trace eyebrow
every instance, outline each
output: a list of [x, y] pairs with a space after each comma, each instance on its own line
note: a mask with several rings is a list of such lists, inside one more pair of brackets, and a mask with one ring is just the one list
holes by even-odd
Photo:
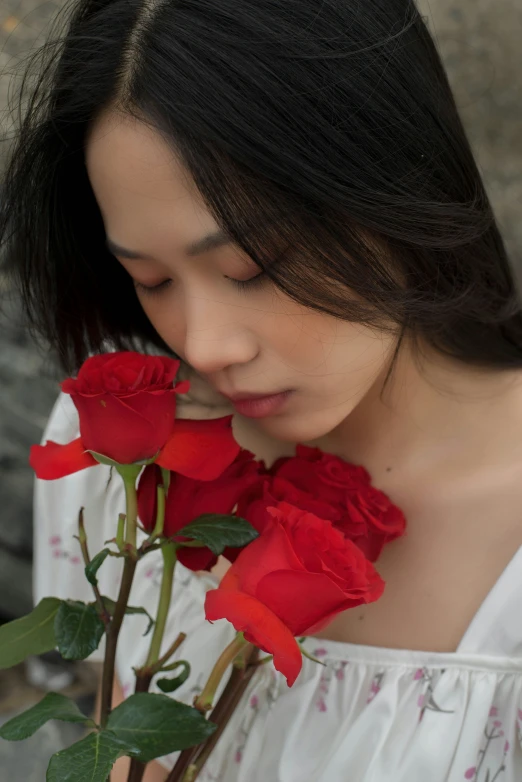
[[[189, 245], [185, 249], [186, 256], [190, 257], [194, 257], [230, 244], [232, 244], [232, 239], [224, 230], [219, 230], [205, 236]], [[116, 243], [107, 237], [106, 240], [106, 245], [109, 251], [114, 255], [126, 258], [132, 260], [142, 259], [143, 260], [153, 260], [150, 256], [125, 248]]]

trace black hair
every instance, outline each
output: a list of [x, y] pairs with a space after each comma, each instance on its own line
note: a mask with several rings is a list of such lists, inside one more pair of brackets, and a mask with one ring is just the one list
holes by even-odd
[[340, 318], [410, 334], [439, 351], [470, 364], [500, 368], [522, 367], [522, 320], [520, 306], [506, 251], [435, 45], [414, 0], [92, 0], [76, 0], [69, 6], [66, 32], [48, 43], [33, 64], [41, 69], [35, 85], [28, 71], [20, 98], [26, 110], [5, 177], [0, 217], [0, 237], [11, 273], [22, 292], [29, 323], [56, 348], [67, 370], [108, 343], [122, 349], [148, 342], [166, 348], [143, 313], [130, 278], [106, 247], [104, 228], [85, 168], [85, 146], [90, 128], [103, 110], [112, 107], [143, 120], [163, 135], [189, 171], [210, 212], [231, 237], [289, 296], [308, 306]]

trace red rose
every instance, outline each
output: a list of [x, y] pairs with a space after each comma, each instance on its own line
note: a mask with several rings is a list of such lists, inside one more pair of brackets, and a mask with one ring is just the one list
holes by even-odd
[[238, 502], [237, 515], [247, 519], [259, 532], [263, 531], [265, 525], [271, 518], [267, 513], [267, 508], [284, 501], [302, 510], [307, 511], [327, 520], [336, 521], [341, 518], [340, 511], [332, 505], [322, 499], [302, 490], [286, 479], [269, 475], [262, 480], [254, 484], [243, 492]]
[[[97, 464], [90, 451], [103, 455], [121, 464], [130, 464], [147, 460], [159, 454], [156, 462], [163, 467], [205, 480], [215, 478], [235, 457], [240, 449], [232, 437], [231, 416], [211, 422], [199, 422], [175, 421], [176, 394], [186, 392], [190, 385], [186, 382], [174, 384], [180, 362], [166, 357], [149, 356], [133, 352], [118, 352], [90, 357], [82, 366], [76, 379], [69, 378], [61, 384], [64, 392], [70, 394], [79, 414], [80, 437], [73, 442], [63, 445], [52, 442], [31, 448], [30, 462], [38, 477], [44, 479], [56, 479]], [[198, 427], [190, 424], [206, 424]]]
[[[385, 544], [403, 535], [405, 531], [406, 521], [402, 511], [390, 501], [386, 494], [372, 486], [370, 475], [363, 467], [351, 464], [334, 455], [324, 453], [319, 449], [299, 445], [296, 450], [296, 456], [279, 459], [269, 471], [276, 479], [283, 479], [311, 498], [319, 498], [332, 510], [323, 512], [323, 517], [330, 519], [343, 534], [355, 543], [372, 562], [377, 560]], [[304, 499], [297, 504], [303, 508]]]
[[[245, 450], [241, 450], [234, 462], [227, 467], [217, 479], [204, 482], [172, 472], [166, 501], [164, 531], [165, 537], [174, 537], [178, 531], [201, 515], [210, 513], [223, 514], [231, 513], [237, 503], [239, 495], [253, 484], [259, 482], [262, 463], [255, 461], [252, 454]], [[151, 532], [155, 524], [157, 508], [157, 486], [162, 480], [160, 469], [155, 464], [146, 467], [140, 478], [138, 486], [138, 514], [146, 530]], [[190, 548], [178, 548], [178, 559], [191, 570], [209, 570], [217, 563], [217, 557], [206, 547]], [[231, 549], [236, 553], [241, 549]], [[184, 540], [180, 536], [176, 540]]]
[[70, 394], [79, 414], [81, 439], [85, 449], [102, 454], [121, 464], [129, 464], [151, 458], [164, 446], [172, 433], [174, 426], [177, 393], [188, 390], [188, 383], [173, 385], [180, 362], [162, 356], [148, 356], [133, 352], [123, 352], [93, 356], [82, 365], [76, 379], [70, 378], [62, 382], [61, 387], [64, 392]]
[[328, 521], [283, 502], [268, 510], [272, 517], [259, 537], [243, 549], [222, 580], [218, 589], [209, 591], [206, 596], [205, 606], [206, 618], [211, 621], [226, 618], [239, 631], [244, 632], [245, 639], [274, 656], [274, 666], [286, 676], [290, 687], [301, 670], [302, 658], [295, 636], [311, 634], [323, 627], [338, 613], [352, 607], [377, 600], [383, 592], [384, 582], [359, 549]]

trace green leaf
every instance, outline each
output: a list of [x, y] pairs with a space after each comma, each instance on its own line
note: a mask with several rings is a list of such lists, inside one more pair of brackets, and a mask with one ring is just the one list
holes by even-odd
[[39, 703], [13, 718], [0, 727], [0, 737], [6, 740], [13, 741], [23, 740], [34, 734], [43, 724], [52, 719], [75, 723], [81, 722], [92, 727], [97, 727], [92, 720], [82, 713], [74, 701], [60, 693], [49, 692]]
[[167, 693], [172, 692], [179, 688], [188, 678], [190, 674], [190, 665], [187, 661], [181, 660], [169, 667], [172, 671], [181, 666], [183, 669], [180, 674], [174, 678], [164, 678], [157, 680], [156, 684], [162, 692]]
[[132, 745], [138, 747], [140, 751], [139, 759], [145, 764], [158, 757], [199, 744], [207, 739], [215, 730], [217, 726], [208, 720], [194, 708], [178, 702], [165, 695], [149, 693], [139, 693], [130, 696], [111, 712], [107, 726], [112, 731], [120, 738]]
[[109, 548], [105, 548], [93, 557], [91, 561], [85, 568], [85, 574], [87, 579], [93, 586], [97, 586], [98, 581], [96, 576], [97, 572], [103, 563], [106, 558], [111, 552]]
[[54, 624], [55, 618], [62, 601], [54, 597], [46, 597], [41, 600], [31, 613], [13, 621], [0, 626], [0, 669], [9, 668], [21, 662], [30, 655], [37, 655], [50, 651], [56, 647]]
[[113, 467], [117, 467], [121, 465], [117, 462], [108, 457], [91, 450], [89, 452], [93, 457], [97, 461], [102, 464]]
[[[130, 615], [133, 614], [139, 614], [147, 616], [149, 620], [149, 623], [143, 635], [146, 636], [150, 631], [154, 625], [155, 621], [152, 617], [147, 610], [142, 607], [127, 606], [125, 613]], [[116, 603], [115, 601], [107, 597], [103, 596], [102, 599], [104, 603], [106, 609], [110, 616], [113, 616]]]
[[63, 601], [58, 610], [55, 620], [55, 632], [58, 648], [63, 658], [69, 660], [80, 660], [84, 659], [97, 649], [106, 627], [98, 614], [94, 605], [75, 601]]
[[181, 535], [205, 544], [215, 555], [220, 555], [226, 547], [242, 547], [253, 541], [259, 534], [249, 522], [242, 518], [230, 515], [214, 514], [203, 514], [188, 525], [179, 530], [176, 535]]
[[103, 731], [91, 734], [62, 751], [57, 752], [52, 756], [47, 771], [46, 782], [105, 782], [116, 760], [124, 755], [135, 756], [138, 752], [137, 748], [129, 745], [109, 731]]

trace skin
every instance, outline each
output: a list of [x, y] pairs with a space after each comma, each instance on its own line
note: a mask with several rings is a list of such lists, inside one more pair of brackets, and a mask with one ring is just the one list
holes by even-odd
[[[203, 204], [187, 172], [177, 162], [168, 146], [146, 126], [114, 114], [106, 114], [94, 131], [87, 153], [88, 169], [110, 239], [142, 256], [134, 260], [118, 258], [138, 285], [137, 295], [149, 319], [171, 347], [214, 388], [226, 394], [249, 393], [267, 394], [297, 389], [285, 412], [263, 420], [263, 431], [275, 438], [293, 443], [318, 437], [338, 425], [364, 397], [391, 358], [395, 340], [389, 336], [310, 311], [281, 294], [266, 278], [252, 289], [239, 290], [233, 280], [250, 281], [260, 270], [237, 246], [230, 245], [192, 258], [185, 255], [185, 246], [219, 227]], [[168, 287], [154, 291], [145, 289], [168, 281]]]
[[[522, 373], [477, 369], [444, 358], [424, 345], [419, 353], [407, 335], [389, 381], [385, 383], [397, 342], [392, 331], [378, 332], [315, 312], [290, 300], [265, 279], [251, 289], [239, 290], [232, 280], [248, 281], [260, 271], [235, 245], [229, 245], [189, 258], [184, 247], [218, 228], [189, 175], [160, 136], [136, 120], [108, 111], [94, 125], [86, 149], [87, 169], [110, 240], [137, 253], [135, 259], [115, 255], [137, 284], [137, 295], [145, 312], [162, 338], [195, 371], [192, 391], [198, 402], [191, 417], [216, 417], [230, 412], [229, 402], [218, 393], [273, 393], [293, 388], [294, 392], [280, 413], [255, 421], [235, 415], [234, 430], [239, 443], [270, 463], [279, 456], [292, 453], [295, 442], [315, 445], [368, 468], [375, 485], [385, 491], [405, 512], [409, 533], [386, 548], [376, 566], [388, 585], [383, 597], [376, 603], [341, 614], [318, 635], [340, 641], [377, 646], [447, 652], [454, 652], [484, 599], [522, 543]], [[155, 768], [149, 782], [164, 779], [165, 771]], [[220, 561], [215, 572], [221, 575], [228, 565]], [[168, 282], [155, 292], [142, 289]]]

